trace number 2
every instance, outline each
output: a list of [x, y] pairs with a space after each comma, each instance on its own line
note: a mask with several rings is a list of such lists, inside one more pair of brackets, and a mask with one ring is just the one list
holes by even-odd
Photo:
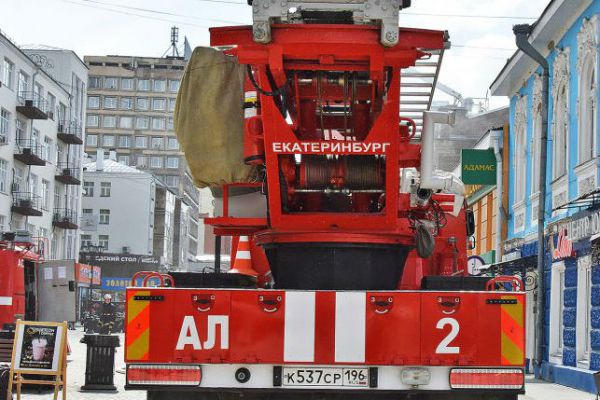
[[451, 329], [449, 333], [439, 344], [436, 349], [436, 354], [458, 354], [460, 351], [460, 347], [456, 346], [448, 346], [457, 336], [459, 332], [460, 328], [459, 324], [457, 320], [453, 318], [443, 318], [439, 320], [436, 326], [437, 329], [443, 330], [446, 325], [450, 325]]

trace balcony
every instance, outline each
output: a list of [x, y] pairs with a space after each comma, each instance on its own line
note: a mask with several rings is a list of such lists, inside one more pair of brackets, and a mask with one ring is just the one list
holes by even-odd
[[22, 162], [27, 165], [45, 166], [47, 162], [43, 159], [42, 152], [42, 147], [38, 140], [28, 139], [16, 139], [16, 145], [14, 149], [14, 158]]
[[18, 96], [17, 95], [18, 103], [16, 109], [19, 113], [30, 119], [48, 119], [48, 105], [46, 100], [38, 93], [34, 92], [30, 92], [24, 91], [25, 92], [20, 92]]
[[72, 144], [79, 145], [83, 144], [82, 134], [82, 130], [81, 125], [73, 121], [59, 121], [58, 125], [57, 134], [58, 139], [68, 144]]
[[43, 214], [41, 210], [41, 197], [30, 192], [13, 192], [12, 195], [13, 200], [11, 210], [16, 213], [26, 216], [42, 216]]
[[59, 162], [57, 166], [55, 177], [56, 180], [66, 185], [81, 185], [80, 174], [80, 169], [78, 166], [74, 166], [73, 163], [63, 162]]
[[68, 209], [54, 209], [53, 218], [53, 226], [64, 229], [75, 230], [73, 229], [78, 229], [78, 221], [76, 212]]

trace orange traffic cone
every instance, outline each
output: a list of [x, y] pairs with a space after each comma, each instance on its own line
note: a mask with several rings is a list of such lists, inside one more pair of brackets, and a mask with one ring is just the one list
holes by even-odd
[[236, 273], [250, 276], [256, 278], [258, 277], [258, 273], [252, 268], [252, 263], [251, 259], [250, 246], [248, 236], [240, 236], [237, 248], [235, 259], [232, 267], [229, 273]]

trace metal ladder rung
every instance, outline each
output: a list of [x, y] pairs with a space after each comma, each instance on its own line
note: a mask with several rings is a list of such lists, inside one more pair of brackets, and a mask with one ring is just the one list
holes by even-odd
[[431, 96], [431, 93], [429, 92], [401, 92], [401, 97], [405, 97], [403, 96], [410, 97], [427, 97]]
[[429, 103], [429, 101], [416, 100], [401, 100], [400, 104], [403, 105], [428, 105]]
[[433, 84], [431, 83], [419, 82], [401, 82], [401, 87], [423, 88], [425, 87], [432, 88], [433, 86]]

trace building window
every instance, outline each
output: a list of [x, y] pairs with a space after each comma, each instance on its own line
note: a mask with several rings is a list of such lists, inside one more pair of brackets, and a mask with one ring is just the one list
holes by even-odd
[[89, 127], [98, 127], [99, 125], [99, 116], [95, 115], [87, 115], [86, 120], [86, 126]]
[[564, 310], [565, 269], [564, 262], [557, 262], [552, 264], [551, 281], [551, 293], [550, 316], [550, 353], [551, 357], [562, 357], [564, 338], [563, 314]]
[[[567, 174], [568, 164], [569, 108], [568, 104], [569, 98], [569, 56], [570, 48], [558, 49], [553, 65], [552, 87], [553, 103], [553, 107], [552, 144], [553, 150], [552, 157], [553, 171], [552, 179], [556, 180]], [[557, 205], [553, 204], [554, 208]]]
[[87, 215], [91, 215], [93, 212], [93, 210], [88, 208], [84, 208], [86, 209], [82, 209], [82, 214]]
[[45, 136], [42, 145], [42, 159], [47, 160], [45, 161], [50, 161], [52, 157], [51, 150], [53, 148], [52, 141], [49, 137]]
[[103, 135], [103, 146], [108, 147], [114, 147], [115, 145], [115, 139], [114, 135]]
[[49, 181], [42, 179], [41, 186], [41, 190], [42, 208], [47, 210], [49, 207], [49, 185], [50, 185]]
[[54, 190], [54, 207], [57, 208], [61, 208], [61, 194], [60, 189], [58, 185], [55, 185]]
[[100, 209], [99, 220], [99, 224], [107, 225], [110, 221], [110, 210], [108, 209]]
[[150, 160], [151, 160], [151, 167], [154, 168], [162, 168], [162, 157], [156, 156], [152, 156]]
[[116, 126], [116, 116], [105, 116], [107, 115], [103, 116], [103, 127], [106, 128], [115, 128]]
[[133, 98], [129, 97], [124, 97], [120, 99], [121, 103], [121, 109], [124, 110], [132, 110], [133, 108]]
[[137, 167], [145, 167], [147, 166], [146, 161], [146, 157], [142, 155], [138, 155], [140, 156], [137, 156], [136, 163]]
[[160, 98], [156, 98], [152, 99], [152, 109], [158, 111], [162, 111], [166, 110], [166, 99]]
[[166, 177], [166, 182], [167, 186], [172, 187], [177, 187], [179, 184], [179, 178], [178, 176], [168, 175]]
[[83, 186], [83, 196], [86, 197], [94, 197], [94, 189], [95, 185], [94, 182], [86, 181], [84, 181]]
[[97, 145], [97, 135], [92, 134], [88, 134], [87, 136], [86, 134], [86, 142], [88, 146], [91, 146], [96, 147]]
[[100, 189], [100, 197], [110, 197], [111, 195], [111, 182], [101, 182]]
[[166, 90], [166, 81], [163, 79], [157, 79], [153, 81], [153, 91], [156, 92], [165, 92]]
[[149, 118], [147, 117], [137, 117], [136, 120], [136, 129], [148, 129], [149, 127]]
[[47, 95], [48, 115], [50, 119], [54, 120], [54, 114], [56, 110], [56, 98], [52, 93], [48, 92]]
[[165, 128], [165, 118], [159, 117], [153, 117], [152, 120], [152, 129], [155, 130], [164, 130]]
[[138, 148], [147, 148], [147, 137], [145, 136], [136, 136], [135, 139], [135, 147]]
[[119, 147], [124, 148], [129, 148], [131, 145], [131, 137], [127, 135], [123, 135], [119, 136]]
[[172, 156], [168, 157], [167, 158], [167, 168], [179, 168], [179, 157], [175, 157]]
[[169, 111], [172, 112], [175, 110], [176, 100], [175, 98], [170, 98], [169, 101]]
[[150, 80], [148, 79], [138, 79], [137, 84], [137, 90], [140, 91], [149, 91], [150, 89]]
[[92, 236], [89, 234], [82, 234], [81, 237], [81, 248], [85, 249], [90, 247], [92, 244]]
[[14, 85], [14, 65], [11, 61], [6, 58], [4, 58], [3, 64], [3, 68], [2, 73], [3, 71], [2, 80], [2, 84], [8, 88], [8, 89], [12, 90]]
[[1, 110], [0, 108], [0, 142], [6, 143], [8, 140], [10, 129], [10, 114], [6, 109], [2, 108]]
[[589, 368], [591, 349], [591, 326], [592, 286], [592, 269], [591, 254], [578, 258], [578, 269], [577, 300], [576, 323], [576, 335], [577, 341], [576, 345], [578, 366], [582, 368]]
[[173, 117], [167, 117], [167, 130], [172, 131], [174, 130], [174, 124]]
[[101, 87], [101, 77], [95, 76], [90, 76], [88, 79], [88, 87], [91, 89], [97, 89]]
[[29, 76], [25, 73], [23, 71], [19, 71], [18, 80], [18, 88], [17, 92], [18, 96], [24, 96], [29, 90]]
[[150, 103], [148, 98], [137, 98], [136, 102], [136, 109], [139, 110], [145, 111], [149, 109], [149, 107]]
[[5, 159], [0, 159], [0, 192], [5, 193], [7, 193], [8, 187], [7, 181], [8, 179], [8, 163]]
[[108, 96], [104, 97], [104, 108], [107, 109], [116, 109], [117, 107], [117, 97], [113, 97]]
[[108, 250], [109, 244], [109, 235], [99, 235], [99, 240], [98, 245], [105, 250]]
[[25, 138], [25, 123], [18, 119], [16, 119], [15, 122], [15, 138], [18, 140]]
[[118, 79], [114, 77], [105, 77], [104, 80], [104, 88], [107, 89], [118, 89]]
[[177, 138], [173, 137], [169, 137], [168, 140], [168, 149], [171, 150], [178, 150], [179, 148]]
[[580, 78], [579, 115], [579, 162], [580, 164], [590, 160], [595, 157], [595, 153], [597, 125], [597, 96], [596, 57], [594, 56], [586, 60], [583, 66]]
[[95, 109], [99, 108], [99, 103], [100, 99], [99, 96], [88, 96], [88, 98], [87, 107], [91, 109]]
[[118, 162], [125, 165], [129, 165], [130, 161], [130, 159], [129, 155], [118, 155]]
[[152, 149], [162, 149], [163, 142], [163, 138], [161, 137], [153, 137], [151, 140], [151, 145]]
[[119, 127], [122, 129], [132, 129], [133, 127], [133, 117], [125, 116], [121, 116], [119, 122]]
[[178, 92], [180, 84], [180, 81], [178, 80], [169, 80], [169, 87], [170, 91], [174, 93]]
[[126, 90], [128, 91], [133, 90], [134, 86], [133, 79], [131, 78], [121, 78], [121, 88], [122, 90]]

